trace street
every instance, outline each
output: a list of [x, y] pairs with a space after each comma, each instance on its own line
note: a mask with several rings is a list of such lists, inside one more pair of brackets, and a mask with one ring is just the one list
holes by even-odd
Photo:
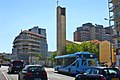
[[48, 74], [48, 80], [74, 80], [74, 77], [68, 76], [64, 74], [60, 74], [56, 72], [54, 72], [53, 68], [45, 68]]
[[[62, 74], [60, 74], [56, 72], [54, 72], [53, 68], [45, 68], [46, 72], [47, 70], [48, 80], [74, 80], [74, 77], [69, 76]], [[8, 69], [7, 71], [8, 67], [8, 66], [2, 66], [0, 69], [0, 80], [18, 80], [18, 74], [17, 73], [13, 74], [7, 74]]]

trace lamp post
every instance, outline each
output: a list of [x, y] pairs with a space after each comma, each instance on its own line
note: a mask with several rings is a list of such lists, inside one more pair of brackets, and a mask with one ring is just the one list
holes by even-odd
[[110, 60], [112, 66], [112, 28], [111, 24], [110, 19], [104, 18], [104, 19], [109, 21], [110, 33]]
[[112, 29], [110, 16], [110, 8], [109, 10], [110, 7], [109, 0], [108, 1], [108, 9], [109, 13], [108, 11], [109, 15], [109, 18], [107, 19], [108, 18], [104, 18], [104, 20], [108, 20], [109, 22], [110, 32], [110, 56], [111, 66], [112, 64]]

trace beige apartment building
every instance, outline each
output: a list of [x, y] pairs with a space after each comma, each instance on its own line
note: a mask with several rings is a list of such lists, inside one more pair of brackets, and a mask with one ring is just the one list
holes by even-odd
[[106, 40], [110, 41], [110, 27], [108, 27], [104, 28], [103, 25], [96, 25], [98, 24], [93, 25], [92, 23], [84, 23], [86, 24], [82, 24], [82, 26], [78, 27], [77, 28], [75, 32], [74, 33], [74, 41], [82, 42], [83, 41], [97, 40], [102, 41]]
[[13, 46], [12, 53], [16, 55], [16, 59], [21, 60], [23, 60], [27, 63], [32, 63], [33, 62], [32, 59], [33, 58], [35, 54], [39, 54], [43, 56], [43, 57], [47, 57], [46, 56], [48, 52], [48, 47], [46, 37], [40, 34], [30, 31], [24, 30], [25, 31], [21, 31], [20, 34], [16, 37], [15, 38], [13, 42]]
[[[119, 66], [120, 66], [120, 0], [108, 0], [109, 2], [109, 10], [110, 16], [110, 20], [114, 21], [114, 27], [115, 31], [113, 36], [112, 37], [114, 44], [113, 46], [116, 48], [116, 65]], [[111, 16], [111, 14], [112, 14], [112, 15]]]

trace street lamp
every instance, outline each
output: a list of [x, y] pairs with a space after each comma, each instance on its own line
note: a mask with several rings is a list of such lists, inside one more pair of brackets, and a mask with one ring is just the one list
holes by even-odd
[[104, 19], [104, 20], [108, 20], [109, 21], [110, 33], [110, 56], [111, 66], [112, 64], [112, 29], [111, 22], [110, 21], [112, 20], [105, 18]]

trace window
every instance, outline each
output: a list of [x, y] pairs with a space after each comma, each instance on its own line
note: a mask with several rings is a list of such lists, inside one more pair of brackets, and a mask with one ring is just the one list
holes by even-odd
[[13, 63], [11, 63], [15, 66], [23, 66], [24, 63], [20, 61], [13, 61]]
[[82, 60], [82, 65], [87, 65], [87, 61], [86, 60]]
[[61, 8], [61, 15], [65, 15], [65, 8]]
[[115, 69], [108, 69], [108, 72], [111, 74], [119, 74], [119, 70]]
[[86, 70], [84, 74], [90, 74], [91, 70], [92, 69], [87, 69], [89, 70]]
[[76, 62], [72, 64], [72, 66], [76, 66]]
[[103, 76], [104, 75], [108, 74], [107, 70], [106, 69], [102, 71]]
[[92, 69], [91, 75], [92, 74], [99, 74], [99, 70], [97, 69]]
[[77, 69], [79, 66], [79, 62], [77, 60], [76, 65]]
[[44, 68], [40, 66], [33, 66], [29, 67], [29, 69], [30, 72], [39, 71], [44, 71]]

